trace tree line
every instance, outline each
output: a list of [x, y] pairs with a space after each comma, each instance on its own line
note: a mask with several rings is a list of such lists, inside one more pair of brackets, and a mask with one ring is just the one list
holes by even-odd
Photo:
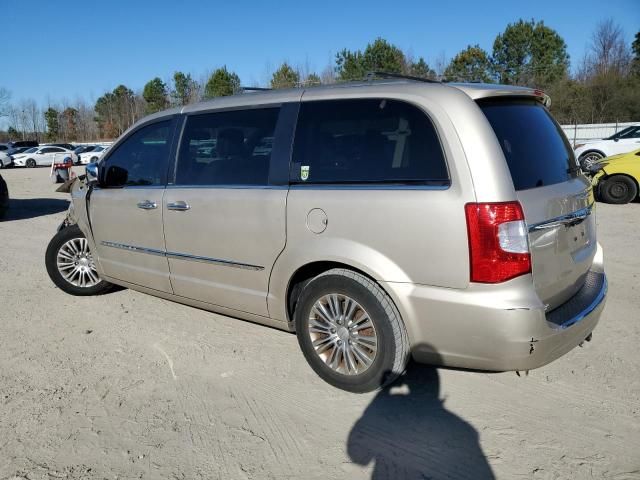
[[[421, 56], [417, 58], [382, 38], [376, 38], [361, 50], [343, 49], [336, 54], [334, 62], [319, 73], [284, 62], [270, 75], [269, 88], [293, 88], [366, 79], [373, 72], [388, 72], [447, 82], [478, 82], [528, 86], [543, 89], [552, 97], [551, 111], [561, 123], [591, 123], [640, 121], [640, 31], [636, 33], [632, 43], [627, 45], [623, 30], [611, 20], [602, 21], [592, 34], [588, 49], [571, 73], [566, 43], [560, 35], [542, 21], [520, 20], [507, 26], [494, 40], [492, 51], [488, 53], [478, 45], [469, 45], [447, 61], [441, 56], [431, 65]], [[0, 137], [16, 139], [28, 137], [51, 141], [85, 141], [116, 138], [140, 117], [174, 106], [181, 106], [207, 99], [239, 93], [242, 89], [240, 76], [223, 65], [200, 80], [194, 79], [191, 74], [178, 71], [168, 81], [157, 77], [146, 83], [141, 91], [135, 92], [123, 84], [98, 98], [93, 106], [80, 99], [71, 105], [51, 104], [42, 109], [32, 100], [23, 101], [16, 105], [10, 104], [10, 93], [0, 87], [0, 115], [8, 118], [9, 132], [0, 132]]]

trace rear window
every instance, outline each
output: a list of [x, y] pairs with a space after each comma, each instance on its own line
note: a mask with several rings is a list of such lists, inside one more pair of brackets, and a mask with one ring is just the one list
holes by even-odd
[[480, 107], [489, 121], [503, 150], [516, 190], [525, 190], [564, 182], [577, 175], [578, 170], [572, 150], [561, 129], [545, 108], [536, 101], [521, 100], [479, 101]]

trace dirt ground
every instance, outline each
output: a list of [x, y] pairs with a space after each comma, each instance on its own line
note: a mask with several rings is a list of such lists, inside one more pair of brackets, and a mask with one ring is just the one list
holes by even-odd
[[44, 251], [67, 207], [68, 195], [55, 193], [46, 168], [1, 170], [12, 196], [9, 218], [0, 224], [0, 479], [108, 478], [231, 479], [497, 478], [506, 479], [640, 479], [640, 254], [640, 203], [622, 206], [598, 204], [599, 238], [604, 247], [610, 286], [608, 304], [591, 342], [549, 365], [520, 378], [513, 373], [485, 374], [412, 365], [400, 383], [387, 391], [359, 396], [327, 386], [308, 367], [292, 334], [191, 308], [127, 290], [90, 298], [70, 297], [53, 286], [44, 268]]

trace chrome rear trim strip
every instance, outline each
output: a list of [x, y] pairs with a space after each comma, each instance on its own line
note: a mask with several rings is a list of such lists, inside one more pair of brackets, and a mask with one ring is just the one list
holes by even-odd
[[561, 226], [572, 226], [580, 223], [590, 215], [591, 215], [594, 203], [589, 206], [584, 208], [583, 208], [572, 213], [556, 217], [546, 221], [530, 225], [528, 227], [529, 232], [554, 228]]
[[265, 270], [263, 266], [252, 265], [233, 261], [208, 257], [192, 255], [174, 252], [170, 252], [154, 249], [107, 241], [101, 241], [101, 245], [113, 248], [116, 248], [133, 252], [144, 253], [152, 255], [163, 256], [168, 258], [207, 263], [255, 271]]

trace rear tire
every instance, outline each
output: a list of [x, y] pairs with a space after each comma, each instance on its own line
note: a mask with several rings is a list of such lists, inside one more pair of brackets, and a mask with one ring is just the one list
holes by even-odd
[[101, 279], [96, 270], [86, 238], [77, 225], [72, 225], [61, 230], [52, 238], [46, 250], [45, 261], [47, 271], [52, 281], [62, 290], [70, 295], [81, 296], [99, 295], [107, 292], [112, 289], [112, 284]]
[[391, 383], [405, 371], [409, 355], [409, 342], [405, 326], [395, 305], [377, 283], [354, 271], [343, 269], [332, 269], [315, 277], [304, 288], [296, 305], [294, 317], [299, 345], [309, 365], [326, 382], [340, 389], [357, 393], [373, 391]]
[[638, 194], [638, 188], [634, 181], [630, 178], [622, 175], [615, 175], [608, 178], [600, 185], [599, 190], [600, 196], [604, 202], [614, 204], [626, 204], [634, 200]]

